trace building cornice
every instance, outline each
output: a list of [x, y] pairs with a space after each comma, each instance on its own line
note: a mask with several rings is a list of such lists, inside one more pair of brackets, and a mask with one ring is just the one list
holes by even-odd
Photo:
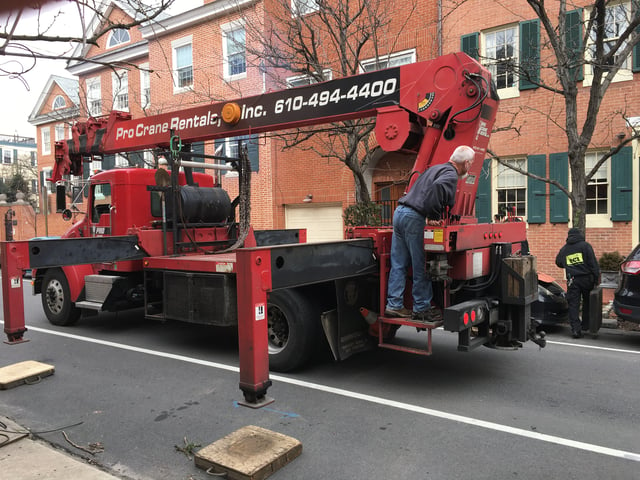
[[74, 107], [61, 110], [57, 110], [44, 114], [37, 115], [32, 117], [30, 116], [28, 120], [30, 124], [35, 126], [39, 126], [50, 123], [57, 123], [67, 121], [78, 118], [80, 111], [79, 107]]
[[218, 0], [218, 1], [210, 3], [165, 19], [151, 22], [141, 27], [140, 32], [144, 38], [158, 37], [178, 31], [183, 30], [195, 25], [220, 17], [247, 7], [259, 2], [261, 0]]
[[[119, 48], [116, 50], [97, 55], [92, 57], [87, 61], [79, 61], [67, 67], [66, 70], [75, 75], [79, 76], [89, 74], [109, 66], [104, 64], [113, 64], [130, 62], [136, 59], [143, 57], [148, 56], [148, 41], [144, 40], [127, 46]], [[101, 63], [94, 63], [96, 61]]]

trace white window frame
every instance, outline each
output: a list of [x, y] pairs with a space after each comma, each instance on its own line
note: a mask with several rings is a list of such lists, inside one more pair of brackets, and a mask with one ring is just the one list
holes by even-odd
[[140, 79], [140, 104], [142, 109], [147, 109], [150, 105], [150, 80], [149, 63], [139, 65]]
[[129, 99], [128, 76], [128, 71], [124, 70], [120, 70], [116, 72], [112, 72], [112, 86], [113, 108], [115, 110], [127, 112], [129, 111]]
[[[607, 176], [608, 188], [607, 190], [608, 206], [606, 214], [585, 214], [586, 222], [586, 228], [613, 228], [613, 223], [610, 217], [612, 196], [611, 195], [611, 159], [609, 158], [603, 165], [607, 170]], [[601, 155], [605, 152], [601, 150], [590, 151], [585, 154], [585, 174], [588, 173], [587, 166], [586, 157], [590, 155]], [[573, 212], [571, 202], [569, 202], [569, 217], [572, 218]], [[569, 169], [568, 185], [571, 185], [572, 180], [571, 169]]]
[[[194, 72], [195, 72], [193, 62], [193, 35], [188, 35], [188, 36], [175, 40], [171, 42], [172, 52], [172, 61], [173, 83], [174, 87], [173, 90], [174, 94], [193, 90], [195, 77]], [[176, 50], [187, 45], [191, 45], [191, 82], [189, 85], [179, 86], [179, 77]], [[185, 66], [180, 68], [186, 68]]]
[[[507, 215], [507, 211], [501, 212], [499, 204], [500, 200], [499, 192], [502, 190], [524, 190], [524, 198], [522, 202], [517, 203], [524, 203], [524, 214], [516, 212], [516, 216], [522, 218], [526, 221], [528, 213], [527, 190], [528, 187], [527, 176], [505, 166], [494, 160], [494, 164], [492, 167], [492, 171], [496, 172], [495, 177], [495, 183], [491, 183], [495, 186], [492, 193], [492, 211], [493, 215], [499, 214], [503, 220]], [[520, 157], [505, 159], [505, 163], [512, 163], [523, 170], [527, 169], [526, 158]]]
[[146, 149], [143, 153], [143, 160], [144, 168], [145, 168], [149, 169], [154, 168], [155, 162], [155, 158], [152, 151]]
[[46, 189], [46, 193], [48, 194], [52, 194], [53, 192], [53, 182], [45, 180], [52, 177], [53, 168], [51, 167], [44, 167], [42, 170], [43, 174], [42, 175], [44, 182], [43, 182]]
[[2, 164], [7, 165], [12, 164], [14, 159], [13, 158], [13, 150], [10, 148], [2, 148]]
[[309, 15], [318, 11], [320, 7], [317, 0], [291, 0], [291, 11], [292, 17]]
[[[107, 48], [113, 48], [131, 41], [131, 37], [127, 29], [122, 28], [118, 28], [110, 31], [109, 36], [107, 40]], [[123, 31], [125, 35], [126, 33], [126, 38], [122, 39], [120, 38], [116, 38], [116, 35], [121, 35]]]
[[91, 116], [100, 116], [102, 113], [102, 104], [101, 81], [101, 77], [94, 77], [90, 78], [87, 78], [85, 83], [86, 87], [86, 93], [87, 113]]
[[55, 141], [60, 141], [65, 139], [65, 125], [62, 123], [54, 125], [54, 137]]
[[[603, 163], [603, 164], [595, 175], [596, 181], [592, 181], [587, 184], [587, 189], [596, 183], [598, 178], [600, 179], [604, 179], [607, 185], [607, 211], [603, 213], [597, 213], [593, 214], [586, 213], [586, 227], [596, 227], [609, 228], [613, 226], [613, 224], [610, 218], [611, 212], [611, 204], [612, 200], [611, 195], [611, 163], [609, 159]], [[601, 151], [591, 151], [585, 153], [585, 174], [588, 173], [596, 162], [605, 152]], [[600, 173], [604, 168], [604, 174]]]
[[51, 155], [51, 134], [50, 127], [43, 127], [41, 131], [42, 146], [41, 149], [43, 155]]
[[[500, 32], [512, 29], [514, 31], [513, 42], [513, 51], [514, 55], [510, 58], [518, 65], [520, 60], [519, 57], [519, 28], [518, 24], [507, 24], [496, 28], [485, 30], [481, 32], [481, 62], [491, 73], [493, 78], [497, 86], [497, 74], [495, 57], [490, 57], [495, 60], [490, 60], [489, 56], [492, 52], [488, 52], [488, 36], [495, 35]], [[519, 85], [519, 77], [514, 71], [512, 74], [514, 78], [512, 86], [508, 87], [498, 88], [498, 93], [501, 99], [514, 98], [520, 96]]]
[[66, 101], [62, 95], [57, 95], [54, 99], [52, 103], [52, 109], [55, 110], [62, 109], [66, 107]]
[[360, 61], [360, 65], [359, 69], [360, 73], [364, 73], [413, 63], [417, 62], [416, 49], [409, 49], [403, 51], [395, 52], [380, 56], [376, 59], [375, 57]]
[[[589, 63], [592, 60], [591, 49], [593, 42], [590, 34], [587, 40], [587, 46], [585, 50], [585, 61], [583, 86], [589, 87], [592, 83], [593, 79], [592, 67]], [[611, 82], [629, 81], [633, 80], [633, 73], [631, 68], [632, 62], [632, 52], [625, 60]], [[624, 31], [628, 23], [631, 16], [631, 4], [626, 0], [621, 2], [613, 3], [606, 6], [607, 13], [607, 17], [610, 17], [610, 12], [614, 9], [622, 8], [624, 11], [621, 18], [626, 19], [626, 25], [620, 26], [620, 31]], [[607, 37], [609, 42], [614, 42], [618, 39], [617, 35], [613, 37]], [[583, 21], [587, 22], [589, 13], [587, 9], [584, 9], [585, 18]]]
[[[221, 26], [222, 34], [223, 60], [223, 78], [227, 81], [240, 80], [238, 79], [246, 78], [247, 72], [247, 65], [246, 32], [245, 23], [242, 19], [237, 21], [231, 22]], [[241, 27], [245, 33], [245, 45], [244, 52], [245, 68], [243, 72], [235, 74], [230, 74], [229, 69], [230, 68], [229, 61], [229, 48], [228, 41], [229, 33], [240, 29]]]
[[100, 160], [93, 160], [89, 163], [90, 175], [91, 176], [98, 172], [98, 171], [102, 171], [102, 161]]
[[[301, 75], [297, 75], [286, 78], [286, 88], [292, 88], [319, 83], [314, 76], [307, 74], [303, 74]], [[332, 80], [333, 77], [331, 69], [324, 69], [322, 75], [323, 79], [322, 82]]]

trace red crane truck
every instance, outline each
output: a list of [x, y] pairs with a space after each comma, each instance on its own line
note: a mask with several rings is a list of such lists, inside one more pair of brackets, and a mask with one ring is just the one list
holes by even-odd
[[[270, 369], [285, 371], [302, 366], [325, 336], [337, 361], [376, 346], [430, 355], [432, 329], [439, 327], [458, 334], [458, 349], [465, 352], [482, 345], [515, 350], [528, 340], [544, 346], [530, 321], [531, 304], [538, 297], [535, 258], [529, 253], [524, 222], [481, 224], [475, 218], [475, 196], [499, 100], [488, 70], [460, 52], [427, 61], [231, 101], [137, 119], [121, 112], [112, 112], [108, 118], [76, 124], [71, 139], [56, 143], [56, 163], [51, 180], [60, 184], [67, 174], [81, 175], [86, 163], [103, 155], [152, 149], [167, 158], [169, 170], [134, 168], [106, 170], [90, 177], [87, 214], [60, 239], [5, 242], [1, 244], [5, 329], [9, 343], [20, 343], [26, 331], [20, 285], [22, 269], [34, 268], [34, 293], [41, 293], [44, 311], [53, 325], [72, 325], [83, 312], [113, 311], [142, 306], [147, 318], [239, 327], [240, 387], [248, 404], [255, 406], [265, 402]], [[426, 267], [434, 281], [435, 301], [444, 309], [443, 321], [426, 323], [403, 318], [387, 318], [375, 312], [384, 312], [392, 230], [388, 227], [350, 227], [343, 241], [306, 244], [304, 231], [255, 231], [247, 224], [246, 190], [251, 176], [246, 157], [221, 159], [240, 172], [240, 195], [234, 201], [208, 174], [193, 171], [198, 157], [212, 157], [190, 151], [194, 142], [281, 130], [363, 117], [376, 117], [376, 138], [382, 150], [411, 152], [417, 156], [413, 171], [419, 174], [431, 165], [447, 161], [455, 148], [463, 143], [474, 148], [476, 156], [468, 176], [458, 182], [455, 205], [439, 227], [425, 227]], [[424, 350], [394, 343], [395, 331], [401, 326], [415, 327], [427, 335]]]

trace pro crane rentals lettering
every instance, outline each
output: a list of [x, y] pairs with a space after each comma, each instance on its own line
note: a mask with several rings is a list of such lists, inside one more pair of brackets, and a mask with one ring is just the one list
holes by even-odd
[[143, 118], [140, 122], [133, 127], [118, 127], [116, 131], [116, 141], [151, 136], [159, 134], [167, 134], [172, 130], [178, 131], [210, 126], [219, 128], [221, 124], [221, 119], [218, 113], [209, 111], [202, 115], [196, 114], [187, 118], [179, 116], [171, 117], [169, 121], [163, 121], [156, 123], [147, 124]]
[[178, 112], [172, 112], [143, 118], [118, 121], [107, 133], [105, 150], [115, 152], [133, 148], [140, 149], [169, 144], [171, 133], [179, 135], [183, 142], [189, 142], [264, 132], [341, 120], [360, 118], [375, 115], [376, 109], [386, 106], [398, 105], [400, 97], [400, 67], [388, 69], [280, 91], [234, 100], [240, 108], [240, 117], [237, 123], [227, 124], [222, 120], [222, 109], [228, 102], [198, 106]]

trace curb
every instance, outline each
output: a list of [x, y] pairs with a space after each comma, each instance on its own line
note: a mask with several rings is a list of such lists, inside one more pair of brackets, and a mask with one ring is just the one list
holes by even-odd
[[33, 438], [28, 431], [5, 417], [0, 417], [0, 469], [3, 478], [11, 478], [23, 480], [67, 480], [71, 479], [94, 480], [118, 480], [120, 479], [90, 464], [42, 441]]

